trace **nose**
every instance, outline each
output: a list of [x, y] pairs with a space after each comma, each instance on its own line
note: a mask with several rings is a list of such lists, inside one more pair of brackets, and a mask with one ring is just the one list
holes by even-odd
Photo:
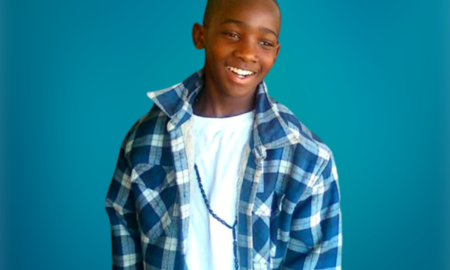
[[235, 50], [235, 56], [241, 59], [245, 62], [256, 62], [258, 57], [257, 56], [257, 51], [256, 42], [253, 42], [249, 39], [245, 40], [244, 38], [238, 45]]

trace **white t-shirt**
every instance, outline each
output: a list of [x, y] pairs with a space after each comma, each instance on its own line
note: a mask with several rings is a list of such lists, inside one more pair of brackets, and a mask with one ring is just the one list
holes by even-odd
[[[207, 118], [194, 115], [195, 160], [204, 189], [212, 210], [222, 219], [232, 227], [236, 219], [236, 207], [238, 174], [242, 153], [249, 140], [253, 122], [254, 111], [231, 117], [223, 118]], [[201, 194], [197, 179], [191, 183], [190, 219], [187, 244], [186, 262], [189, 270], [205, 269], [212, 270], [235, 270], [234, 259], [233, 234], [231, 230], [210, 215]]]

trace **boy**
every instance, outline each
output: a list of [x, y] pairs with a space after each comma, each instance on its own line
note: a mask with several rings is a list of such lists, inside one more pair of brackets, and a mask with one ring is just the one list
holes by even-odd
[[331, 151], [314, 135], [300, 123], [290, 111], [269, 97], [263, 80], [276, 60], [279, 50], [278, 36], [280, 31], [281, 13], [275, 0], [208, 0], [203, 25], [195, 24], [192, 33], [195, 48], [205, 49], [205, 64], [203, 69], [176, 86], [149, 94], [156, 105], [131, 128], [122, 145], [116, 171], [107, 196], [106, 206], [112, 227], [113, 269], [340, 269], [341, 245], [341, 227], [337, 175]]

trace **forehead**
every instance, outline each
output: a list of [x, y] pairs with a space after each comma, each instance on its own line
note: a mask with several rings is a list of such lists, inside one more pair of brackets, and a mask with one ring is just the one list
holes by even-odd
[[239, 21], [248, 26], [261, 27], [265, 27], [279, 33], [280, 29], [280, 23], [281, 15], [277, 4], [272, 0], [221, 0], [212, 17], [212, 23], [219, 25], [228, 21]]

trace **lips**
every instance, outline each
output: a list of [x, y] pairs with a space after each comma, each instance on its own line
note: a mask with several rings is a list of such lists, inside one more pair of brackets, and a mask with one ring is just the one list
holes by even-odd
[[232, 66], [226, 66], [226, 69], [238, 76], [238, 77], [242, 79], [252, 76], [256, 74], [256, 72], [246, 69], [239, 68]]

